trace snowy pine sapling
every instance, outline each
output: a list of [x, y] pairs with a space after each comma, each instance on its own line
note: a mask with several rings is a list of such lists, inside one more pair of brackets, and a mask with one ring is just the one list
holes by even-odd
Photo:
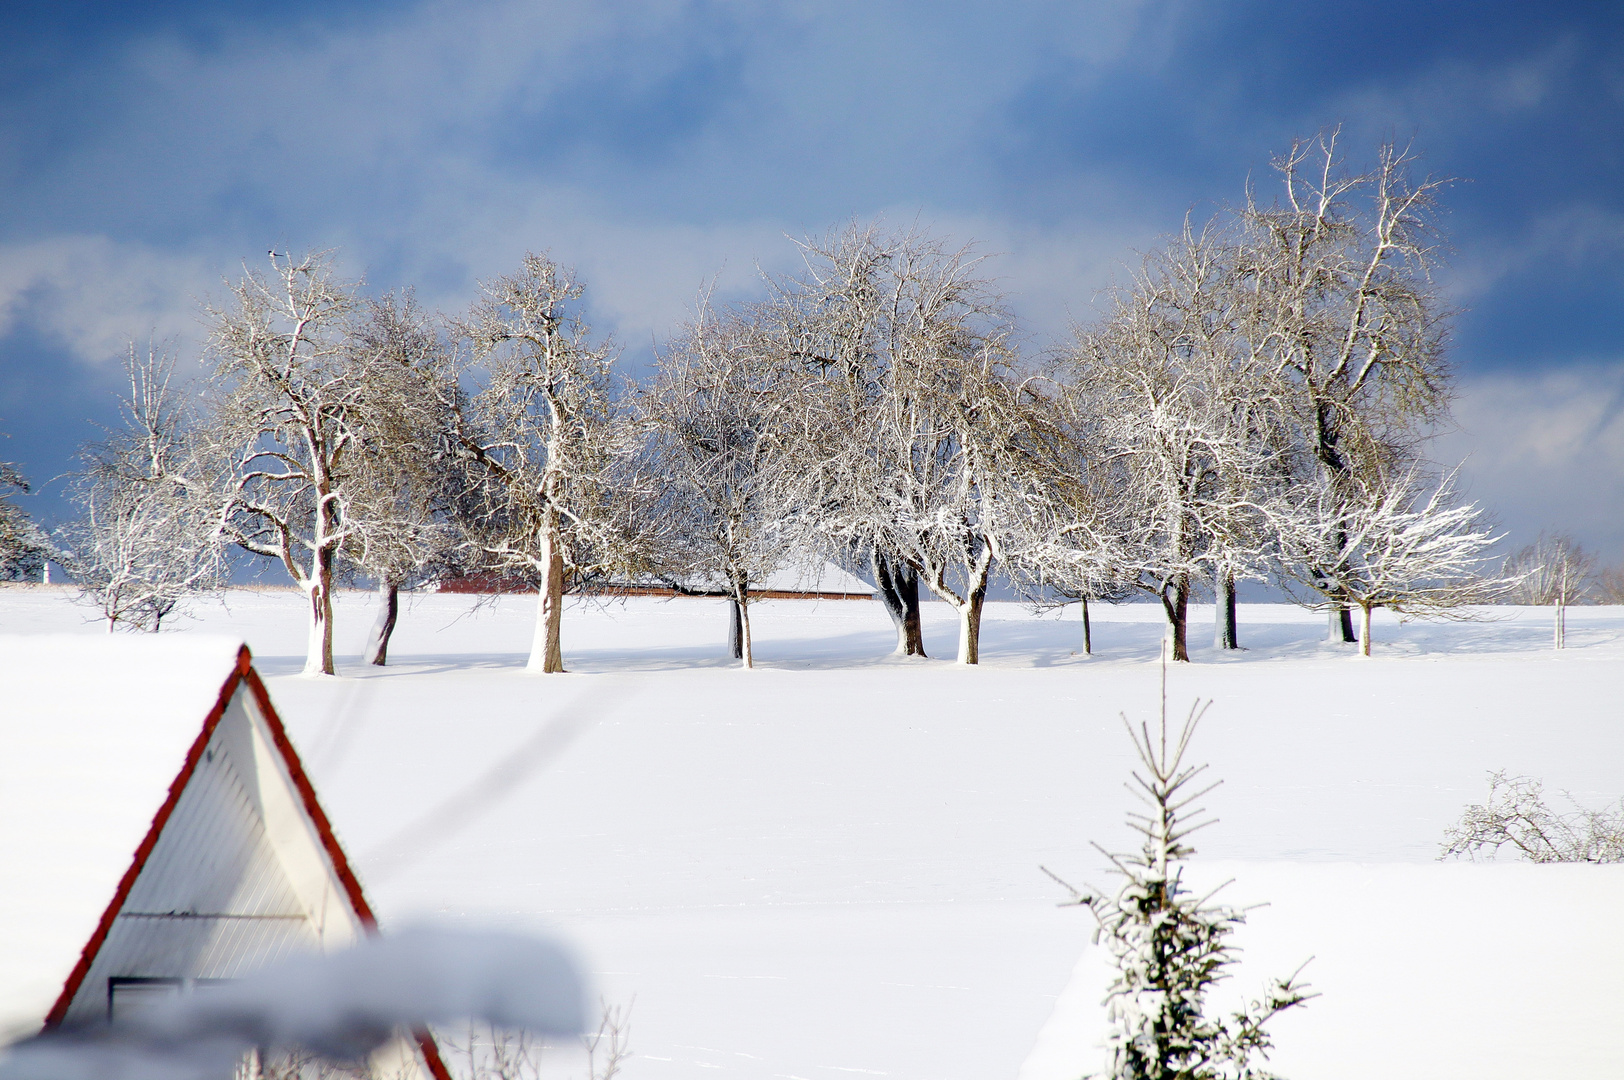
[[1624, 799], [1614, 806], [1595, 811], [1579, 805], [1567, 792], [1563, 795], [1575, 809], [1561, 814], [1547, 805], [1543, 797], [1543, 782], [1526, 776], [1508, 778], [1503, 770], [1489, 773], [1490, 791], [1487, 803], [1468, 806], [1459, 822], [1447, 828], [1440, 858], [1465, 856], [1472, 860], [1481, 854], [1491, 858], [1504, 846], [1509, 845], [1530, 862], [1624, 862]]
[[1218, 785], [1199, 786], [1205, 767], [1185, 765], [1188, 746], [1206, 706], [1197, 703], [1170, 746], [1164, 684], [1157, 732], [1124, 721], [1145, 773], [1135, 772], [1129, 789], [1147, 806], [1147, 813], [1129, 813], [1129, 824], [1143, 839], [1138, 853], [1115, 855], [1095, 845], [1113, 864], [1123, 883], [1114, 896], [1071, 889], [1075, 904], [1088, 907], [1098, 922], [1095, 940], [1108, 948], [1117, 970], [1107, 996], [1111, 1080], [1265, 1080], [1269, 1075], [1261, 1066], [1273, 1044], [1264, 1027], [1272, 1017], [1313, 997], [1296, 974], [1273, 982], [1261, 996], [1227, 1018], [1208, 1016], [1205, 997], [1213, 986], [1227, 977], [1238, 952], [1228, 938], [1246, 919], [1245, 909], [1213, 903], [1212, 894], [1196, 895], [1183, 884], [1184, 863], [1195, 853], [1187, 838], [1212, 820], [1192, 804]]

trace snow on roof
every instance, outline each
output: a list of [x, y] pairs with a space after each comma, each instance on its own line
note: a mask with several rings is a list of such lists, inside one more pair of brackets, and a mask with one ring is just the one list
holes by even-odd
[[58, 995], [113, 895], [236, 663], [240, 639], [194, 635], [130, 636], [0, 636], [0, 829], [0, 997], [0, 1038], [36, 1028]]
[[829, 561], [809, 566], [793, 564], [782, 568], [760, 581], [751, 583], [752, 590], [762, 592], [774, 591], [872, 596], [875, 590], [859, 578]]
[[[750, 580], [749, 587], [752, 594], [789, 593], [828, 596], [851, 596], [872, 597], [876, 589], [829, 560], [810, 562], [792, 561], [763, 578]], [[689, 588], [714, 592], [719, 595], [728, 595], [730, 588], [721, 576], [689, 578], [686, 583]]]

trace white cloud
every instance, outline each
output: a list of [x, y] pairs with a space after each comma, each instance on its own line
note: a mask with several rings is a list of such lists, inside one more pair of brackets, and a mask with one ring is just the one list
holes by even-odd
[[[344, 260], [385, 284], [415, 284], [425, 304], [454, 310], [472, 298], [476, 280], [509, 271], [526, 249], [546, 250], [584, 272], [597, 322], [637, 349], [684, 317], [702, 282], [718, 274], [722, 292], [752, 290], [758, 261], [781, 270], [796, 259], [786, 238], [890, 207], [898, 223], [917, 216], [958, 238], [983, 240], [1014, 298], [1044, 336], [1060, 333], [1113, 274], [1125, 240], [1147, 232], [1115, 218], [1104, 199], [1097, 217], [1039, 229], [1008, 218], [940, 209], [965, 194], [937, 191], [936, 178], [969, 167], [968, 142], [1025, 82], [1027, 57], [1038, 44], [1092, 65], [1117, 58], [1147, 16], [1143, 6], [1038, 4], [933, 20], [859, 4], [778, 8], [746, 2], [698, 8], [681, 0], [595, 5], [492, 0], [484, 4], [429, 3], [394, 18], [331, 32], [231, 38], [206, 48], [161, 36], [134, 43], [126, 57], [129, 91], [121, 120], [53, 166], [65, 177], [119, 176], [131, 206], [151, 204], [191, 217], [185, 247], [165, 250], [161, 239], [119, 240], [73, 232], [0, 248], [0, 334], [23, 319], [66, 343], [74, 356], [94, 364], [118, 353], [127, 337], [198, 336], [196, 298], [266, 248], [340, 247]], [[746, 43], [738, 52], [740, 105], [718, 130], [694, 132], [673, 160], [633, 163], [519, 160], [498, 146], [505, 126], [568, 108], [583, 79], [604, 78], [634, 96], [692, 59], [731, 48], [730, 33]], [[711, 178], [752, 194], [752, 206], [734, 208], [707, 186]]]
[[23, 321], [63, 344], [76, 359], [95, 366], [123, 355], [130, 340], [174, 338], [184, 346], [200, 337], [196, 301], [219, 281], [207, 273], [208, 260], [198, 256], [164, 251], [145, 245], [114, 242], [100, 235], [67, 235], [25, 244], [0, 245], [0, 337]]
[[1476, 244], [1450, 267], [1444, 280], [1452, 301], [1465, 304], [1491, 290], [1507, 278], [1536, 268], [1561, 266], [1574, 268], [1588, 264], [1618, 263], [1624, 256], [1624, 215], [1592, 205], [1582, 203], [1556, 207], [1534, 216], [1514, 235]]
[[1509, 373], [1463, 379], [1454, 409], [1459, 429], [1441, 438], [1434, 452], [1445, 461], [1465, 460], [1463, 476], [1473, 497], [1495, 511], [1509, 534], [1507, 542], [1514, 547], [1526, 543], [1543, 530], [1569, 531], [1609, 563], [1624, 562], [1624, 357], [1530, 374]]

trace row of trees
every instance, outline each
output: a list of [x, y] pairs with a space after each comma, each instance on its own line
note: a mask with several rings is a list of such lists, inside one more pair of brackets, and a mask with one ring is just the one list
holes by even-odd
[[809, 552], [868, 563], [906, 654], [921, 654], [920, 584], [958, 612], [960, 661], [977, 662], [982, 606], [993, 574], [1003, 574], [1040, 603], [1083, 602], [1148, 594], [1164, 607], [1175, 660], [1187, 660], [1187, 605], [1204, 585], [1219, 598], [1218, 645], [1236, 648], [1235, 584], [1270, 577], [1330, 616], [1333, 635], [1353, 642], [1352, 614], [1382, 608], [1444, 616], [1485, 595], [1478, 567], [1494, 536], [1421, 451], [1428, 431], [1448, 410], [1445, 313], [1431, 281], [1433, 181], [1412, 182], [1407, 155], [1388, 146], [1369, 172], [1344, 171], [1333, 134], [1296, 145], [1275, 163], [1284, 191], [1267, 205], [1254, 195], [1149, 254], [1100, 319], [1038, 358], [1021, 355], [1019, 330], [978, 253], [928, 234], [859, 224], [802, 244], [802, 271], [768, 279], [763, 299], [724, 306], [703, 295], [692, 319], [659, 347], [654, 375], [642, 385], [616, 383], [616, 347], [584, 323], [582, 282], [543, 255], [528, 255], [516, 273], [483, 284], [481, 299], [460, 317], [430, 317], [406, 294], [367, 299], [322, 256], [271, 255], [269, 273], [247, 272], [209, 313], [211, 377], [194, 413], [182, 409], [164, 356], [134, 357], [125, 427], [87, 452], [77, 494], [86, 516], [64, 534], [65, 559], [113, 620], [155, 626], [184, 591], [220, 578], [222, 541], [279, 563], [310, 602], [309, 671], [332, 672], [332, 587], [348, 571], [378, 582], [381, 614], [369, 659], [384, 662], [399, 589], [432, 577], [483, 572], [539, 586], [532, 668], [562, 671], [561, 600], [571, 585], [642, 579], [729, 593], [735, 602], [735, 654], [749, 665], [751, 585]]

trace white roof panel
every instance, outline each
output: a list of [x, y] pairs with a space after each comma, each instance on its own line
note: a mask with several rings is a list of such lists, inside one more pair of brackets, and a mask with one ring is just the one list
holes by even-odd
[[64, 635], [0, 636], [0, 851], [0, 990], [0, 1039], [37, 1026], [57, 996], [142, 841], [236, 662], [240, 639], [187, 634], [149, 637]]

